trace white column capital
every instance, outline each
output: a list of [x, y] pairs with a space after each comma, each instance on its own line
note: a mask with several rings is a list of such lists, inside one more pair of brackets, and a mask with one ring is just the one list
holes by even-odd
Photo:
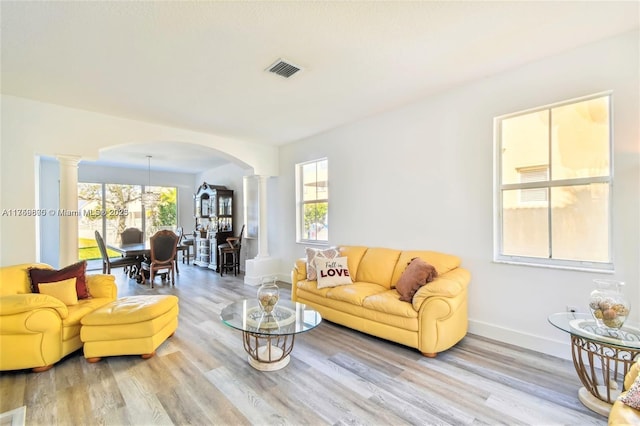
[[77, 166], [80, 161], [81, 161], [82, 157], [80, 156], [74, 155], [60, 154], [56, 154], [56, 158], [57, 158], [61, 165], [70, 166]]

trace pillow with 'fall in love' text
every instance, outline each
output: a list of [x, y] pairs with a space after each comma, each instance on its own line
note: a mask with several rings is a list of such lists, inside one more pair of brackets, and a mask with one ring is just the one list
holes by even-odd
[[322, 288], [333, 287], [343, 285], [352, 284], [352, 283], [347, 264], [347, 257], [336, 257], [332, 259], [320, 258], [316, 258], [317, 282], [317, 287]]

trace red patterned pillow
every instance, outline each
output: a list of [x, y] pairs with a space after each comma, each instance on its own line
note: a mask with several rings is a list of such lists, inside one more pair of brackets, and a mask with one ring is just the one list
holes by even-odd
[[39, 293], [38, 285], [41, 283], [51, 283], [61, 281], [72, 278], [76, 278], [76, 290], [78, 299], [86, 299], [91, 297], [87, 288], [85, 275], [86, 269], [86, 261], [82, 261], [75, 264], [71, 265], [59, 270], [51, 269], [28, 268], [31, 285], [32, 293]]
[[307, 281], [313, 281], [317, 280], [317, 273], [315, 260], [318, 258], [332, 259], [338, 256], [339, 252], [337, 248], [322, 249], [306, 248], [307, 262], [306, 268], [307, 268]]

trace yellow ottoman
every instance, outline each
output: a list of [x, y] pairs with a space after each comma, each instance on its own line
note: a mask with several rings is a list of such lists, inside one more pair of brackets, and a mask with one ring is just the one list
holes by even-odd
[[128, 355], [135, 355], [140, 354], [145, 359], [153, 356], [157, 348], [176, 331], [178, 323], [178, 297], [171, 295], [152, 295], [148, 296], [131, 296], [118, 299], [96, 310], [82, 318], [80, 337], [84, 345], [83, 349], [85, 358], [90, 362], [98, 362], [103, 356]]

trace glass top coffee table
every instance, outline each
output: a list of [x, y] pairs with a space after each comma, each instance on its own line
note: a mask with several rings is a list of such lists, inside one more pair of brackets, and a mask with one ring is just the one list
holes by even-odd
[[550, 315], [548, 319], [551, 324], [571, 335], [572, 349], [572, 357], [576, 371], [584, 387], [579, 390], [578, 395], [581, 402], [590, 409], [603, 415], [607, 416], [613, 403], [622, 390], [625, 375], [635, 361], [640, 355], [640, 326], [627, 321], [618, 331], [598, 326], [591, 314], [562, 312]]
[[295, 335], [304, 332], [311, 330], [319, 325], [323, 319], [319, 313], [303, 304], [281, 299], [271, 314], [264, 313], [258, 303], [257, 299], [247, 299], [227, 305], [221, 312], [220, 317], [225, 325], [242, 331], [245, 350], [248, 354], [248, 360], [251, 366], [261, 371], [274, 371], [284, 368], [290, 361], [290, 354], [293, 348]]

